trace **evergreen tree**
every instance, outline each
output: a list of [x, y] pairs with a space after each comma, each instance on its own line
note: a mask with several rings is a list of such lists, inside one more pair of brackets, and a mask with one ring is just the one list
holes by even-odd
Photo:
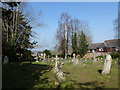
[[82, 58], [84, 55], [85, 55], [88, 50], [88, 42], [86, 36], [82, 30], [79, 36], [79, 41], [78, 52]]
[[76, 53], [77, 55], [77, 33], [75, 31], [72, 36], [72, 45], [73, 53]]
[[[30, 55], [32, 53], [28, 50], [26, 49], [34, 47], [33, 46], [33, 44], [37, 43], [35, 42], [31, 43], [30, 41], [30, 37], [32, 36], [31, 32], [32, 32], [31, 30], [32, 28], [30, 24], [29, 23], [30, 21], [29, 20], [25, 18], [25, 16], [22, 12], [18, 10], [18, 6], [21, 4], [17, 2], [5, 2], [4, 4], [3, 2], [2, 13], [2, 29], [3, 27], [2, 32], [2, 52], [4, 56], [4, 54], [7, 55], [10, 59], [10, 61], [14, 61], [18, 60], [18, 56], [17, 55], [23, 54], [24, 58], [24, 59], [28, 57], [27, 53], [28, 54]], [[6, 7], [7, 5], [7, 9]]]

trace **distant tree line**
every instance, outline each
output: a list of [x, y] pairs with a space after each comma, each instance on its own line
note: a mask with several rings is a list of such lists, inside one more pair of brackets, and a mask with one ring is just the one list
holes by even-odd
[[76, 18], [72, 19], [70, 15], [66, 13], [62, 13], [59, 22], [58, 20], [58, 25], [56, 37], [58, 42], [57, 45], [58, 52], [62, 52], [60, 53], [63, 54], [65, 57], [66, 59], [66, 55], [68, 55], [69, 50], [72, 50], [74, 54], [75, 52], [76, 56], [78, 54], [81, 56], [79, 57], [83, 57], [86, 53], [87, 52], [89, 43], [91, 43], [91, 39], [90, 35], [88, 31], [88, 26], [87, 22], [83, 22]]
[[19, 9], [21, 6], [21, 2], [2, 2], [2, 54], [3, 56], [6, 55], [9, 57], [10, 62], [17, 61], [21, 58], [23, 59], [21, 60], [28, 60], [32, 59], [31, 55], [31, 51], [28, 50], [28, 48], [33, 48], [33, 45], [37, 43], [35, 41], [31, 43], [30, 41], [30, 37], [32, 37], [32, 30], [31, 32], [32, 27], [29, 23], [30, 21], [25, 17], [25, 13], [24, 15], [23, 12]]

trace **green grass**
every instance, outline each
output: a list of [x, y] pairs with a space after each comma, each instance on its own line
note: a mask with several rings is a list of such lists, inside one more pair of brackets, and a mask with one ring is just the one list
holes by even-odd
[[47, 63], [35, 62], [24, 62], [20, 65], [21, 64], [11, 64], [3, 65], [3, 81], [2, 79], [3, 88], [25, 88], [29, 89], [36, 88], [82, 88], [80, 89], [89, 88], [93, 88], [97, 89], [106, 88], [118, 88], [118, 68], [117, 64], [113, 64], [111, 68], [111, 74], [109, 75], [103, 75], [99, 73], [100, 69], [101, 71], [103, 67], [103, 62], [95, 62], [97, 63], [89, 62], [84, 62], [81, 64], [77, 64], [76, 66], [71, 62], [67, 63], [63, 65], [62, 70], [65, 74], [66, 78], [65, 81], [64, 81], [60, 84], [55, 85], [55, 82], [58, 82], [56, 78], [56, 74], [51, 71], [54, 64], [55, 63], [49, 62], [46, 64]]
[[[69, 87], [84, 88], [118, 88], [118, 66], [115, 64], [112, 65], [111, 70], [111, 74], [109, 75], [103, 75], [99, 73], [100, 69], [101, 71], [103, 67], [103, 62], [95, 62], [97, 63], [89, 62], [85, 62], [81, 64], [75, 65], [77, 66], [73, 65], [70, 61], [70, 63], [66, 63], [62, 68], [63, 72], [66, 73], [66, 80], [67, 81], [63, 82], [63, 86], [61, 83], [61, 87]], [[49, 72], [47, 73], [52, 73], [53, 72]], [[50, 79], [53, 80], [53, 78]], [[50, 75], [52, 74], [48, 74]]]

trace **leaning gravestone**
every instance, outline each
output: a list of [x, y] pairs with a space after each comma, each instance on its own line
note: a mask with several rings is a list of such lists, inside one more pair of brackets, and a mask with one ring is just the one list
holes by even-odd
[[104, 62], [103, 71], [102, 69], [102, 74], [110, 74], [110, 71], [112, 62], [112, 58], [110, 54], [108, 54], [107, 53], [106, 58]]

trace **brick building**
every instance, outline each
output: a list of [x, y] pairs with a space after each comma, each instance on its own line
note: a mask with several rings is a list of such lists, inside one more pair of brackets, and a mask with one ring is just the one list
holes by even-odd
[[89, 48], [88, 52], [95, 52], [93, 51], [98, 52], [120, 52], [120, 39], [113, 39], [111, 40], [106, 40], [102, 43], [94, 43], [89, 45], [88, 50]]

